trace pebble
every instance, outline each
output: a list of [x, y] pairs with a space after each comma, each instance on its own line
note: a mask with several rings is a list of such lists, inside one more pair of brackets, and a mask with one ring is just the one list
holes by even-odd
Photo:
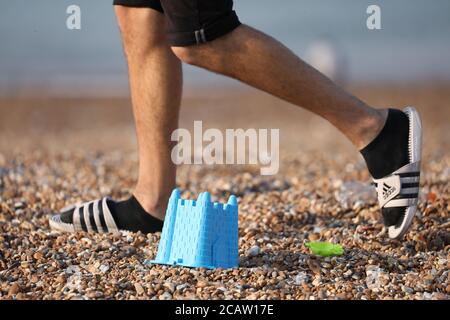
[[109, 270], [109, 266], [105, 265], [100, 265], [99, 270], [101, 273], [105, 273]]
[[248, 252], [248, 256], [250, 257], [254, 257], [259, 255], [261, 250], [259, 246], [254, 246], [250, 248]]
[[80, 270], [79, 266], [73, 265], [69, 266], [66, 270], [67, 275], [68, 274], [72, 274], [79, 273], [80, 271]]
[[322, 281], [321, 277], [317, 277], [313, 280], [312, 285], [316, 287], [320, 285]]
[[303, 285], [303, 284], [308, 282], [308, 275], [304, 272], [300, 272], [300, 273], [296, 275], [295, 280], [295, 284], [298, 285]]
[[17, 283], [13, 283], [10, 287], [8, 293], [9, 297], [10, 296], [16, 295], [20, 290], [20, 286]]
[[208, 282], [206, 281], [198, 281], [197, 284], [197, 286], [195, 287], [199, 288], [203, 288], [207, 286], [208, 286]]
[[59, 275], [56, 279], [56, 282], [61, 284], [66, 283], [66, 276], [63, 274]]
[[308, 237], [309, 241], [316, 241], [320, 239], [320, 234], [316, 233], [310, 233]]
[[310, 258], [311, 259], [308, 259], [307, 263], [311, 271], [315, 274], [320, 274], [321, 272], [321, 267], [318, 261], [314, 259]]
[[188, 285], [186, 284], [181, 284], [177, 286], [176, 285], [176, 290], [178, 291], [182, 291], [184, 289], [188, 287]]
[[171, 292], [169, 293], [173, 293], [175, 290], [175, 285], [173, 283], [169, 282], [167, 283], [165, 283], [164, 286], [166, 288]]
[[41, 260], [42, 259], [44, 255], [40, 252], [39, 251], [37, 252], [33, 255], [34, 259], [39, 260]]
[[423, 299], [426, 300], [431, 300], [432, 298], [433, 297], [431, 293], [427, 292], [426, 292], [424, 293], [423, 294]]
[[141, 284], [137, 283], [134, 283], [134, 286], [137, 294], [140, 295], [144, 294], [145, 292], [145, 291]]
[[348, 270], [345, 272], [343, 274], [344, 277], [349, 277], [353, 275], [353, 271], [349, 269], [350, 270]]
[[159, 300], [170, 300], [172, 299], [172, 295], [168, 292], [164, 292], [163, 294], [159, 296]]

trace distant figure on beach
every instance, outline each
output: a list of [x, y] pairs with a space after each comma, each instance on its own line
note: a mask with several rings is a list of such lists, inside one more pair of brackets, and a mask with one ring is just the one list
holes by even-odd
[[174, 144], [171, 140], [172, 132], [177, 129], [183, 81], [181, 63], [186, 63], [234, 78], [323, 117], [343, 133], [361, 153], [374, 180], [383, 217], [390, 237], [400, 239], [408, 229], [416, 212], [419, 190], [422, 130], [419, 114], [414, 108], [396, 109], [376, 109], [345, 91], [324, 75], [305, 62], [277, 40], [247, 25], [241, 23], [231, 0], [115, 0], [114, 5], [128, 64], [132, 101], [138, 137], [139, 153], [139, 174], [136, 188], [130, 198], [124, 201], [118, 201], [108, 198], [89, 202], [63, 209], [61, 213], [50, 218], [50, 226], [58, 231], [116, 232], [120, 230], [137, 231], [148, 233], [161, 231], [163, 224], [167, 202], [176, 184], [176, 166], [171, 160], [171, 151]]
[[305, 61], [333, 81], [339, 83], [340, 85], [345, 84], [348, 80], [348, 65], [347, 60], [343, 53], [339, 48], [336, 43], [327, 37], [322, 37], [312, 43], [307, 49], [305, 53]]

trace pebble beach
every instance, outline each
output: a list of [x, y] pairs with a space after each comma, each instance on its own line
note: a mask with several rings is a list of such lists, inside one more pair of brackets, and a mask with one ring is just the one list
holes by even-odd
[[[200, 192], [207, 190], [215, 201], [225, 202], [231, 194], [237, 195], [239, 205], [239, 268], [208, 270], [147, 264], [156, 255], [160, 234], [123, 233], [119, 235], [78, 233], [66, 234], [50, 231], [47, 217], [68, 205], [107, 196], [119, 199], [127, 197], [136, 183], [137, 157], [131, 111], [127, 99], [104, 100], [55, 98], [0, 100], [0, 252], [0, 299], [232, 299], [285, 299], [289, 300], [350, 299], [405, 299], [448, 300], [450, 296], [450, 126], [450, 85], [442, 84], [434, 86], [403, 87], [356, 87], [351, 90], [374, 105], [385, 106], [414, 104], [423, 115], [425, 131], [425, 143], [421, 182], [420, 211], [402, 242], [389, 240], [381, 219], [374, 189], [370, 185], [370, 177], [360, 156], [345, 139], [326, 122], [310, 114], [253, 90], [244, 90], [226, 94], [186, 92], [180, 126], [189, 128], [194, 120], [203, 119], [207, 126], [221, 128], [281, 128], [281, 170], [276, 176], [260, 176], [258, 166], [180, 166], [178, 174], [178, 186], [184, 198], [196, 198]], [[344, 246], [344, 255], [326, 258], [314, 256], [304, 244], [309, 241], [327, 241]]]

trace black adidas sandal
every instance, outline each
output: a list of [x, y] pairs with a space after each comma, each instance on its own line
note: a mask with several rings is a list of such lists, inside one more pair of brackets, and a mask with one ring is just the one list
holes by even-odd
[[393, 239], [401, 238], [406, 232], [410, 226], [416, 213], [419, 194], [420, 171], [422, 144], [422, 126], [420, 117], [417, 111], [413, 107], [409, 107], [403, 110], [409, 119], [409, 138], [408, 143], [409, 159], [409, 163], [391, 174], [380, 179], [374, 179], [378, 196], [379, 203], [381, 208], [405, 208], [405, 212], [397, 224], [388, 227], [389, 237]]
[[49, 222], [50, 226], [53, 230], [65, 232], [76, 232], [81, 231], [99, 233], [118, 233], [119, 231], [140, 232], [145, 234], [158, 232], [162, 231], [164, 222], [148, 213], [133, 195], [128, 199], [117, 202], [108, 197], [98, 200], [84, 203], [62, 209], [61, 213], [49, 218]]
[[[67, 207], [60, 210], [63, 213], [52, 216], [49, 220], [50, 227], [56, 231], [69, 232], [71, 233], [81, 231], [104, 233], [118, 233], [119, 230], [108, 206], [109, 197], [98, 200], [84, 203]], [[69, 212], [73, 210], [72, 223], [62, 221], [61, 217], [64, 212]]]

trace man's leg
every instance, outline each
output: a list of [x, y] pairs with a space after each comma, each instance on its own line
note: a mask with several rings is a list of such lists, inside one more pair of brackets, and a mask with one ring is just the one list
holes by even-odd
[[[121, 32], [128, 64], [131, 93], [139, 146], [139, 174], [134, 196], [126, 200], [118, 202], [107, 198], [86, 203], [65, 209], [61, 214], [53, 216], [49, 222], [53, 229], [68, 232], [82, 231], [95, 232], [115, 232], [119, 230], [138, 231], [149, 233], [162, 230], [166, 204], [175, 185], [176, 169], [171, 159], [171, 133], [177, 128], [182, 86], [182, 77], [181, 64], [170, 49], [166, 39], [164, 15], [151, 7], [143, 8], [134, 8], [117, 5], [115, 9]], [[163, 11], [157, 1], [143, 2]], [[128, 0], [122, 2], [128, 5]], [[123, 3], [118, 0], [114, 3]]]
[[177, 128], [182, 88], [182, 73], [180, 61], [175, 57], [166, 41], [164, 15], [152, 9], [115, 6], [116, 14], [122, 36], [129, 69], [129, 76], [134, 114], [135, 118], [139, 149], [139, 173], [137, 185], [134, 194], [144, 209], [158, 218], [163, 219], [165, 214], [165, 207], [172, 191], [175, 186], [176, 168], [171, 159], [171, 151], [172, 147], [171, 134]]
[[403, 112], [399, 110], [378, 110], [370, 107], [360, 100], [344, 91], [319, 72], [304, 62], [278, 41], [250, 27], [243, 25], [230, 25], [228, 33], [217, 36], [218, 30], [210, 30], [206, 24], [205, 29], [195, 30], [194, 35], [197, 44], [172, 41], [172, 50], [182, 61], [237, 79], [296, 105], [307, 109], [325, 118], [347, 136], [361, 152], [376, 183], [379, 201], [385, 223], [389, 228], [389, 235], [392, 239], [401, 237], [409, 227], [417, 209], [419, 186], [421, 143], [421, 127], [419, 114], [411, 107]]
[[327, 78], [299, 58], [292, 52], [278, 41], [248, 26], [242, 25], [230, 33], [211, 42], [195, 46], [181, 47], [173, 47], [174, 53], [184, 62], [202, 67], [212, 71], [232, 77], [311, 111], [321, 116], [329, 121], [348, 137], [359, 150], [365, 147], [382, 129], [386, 119], [387, 111], [380, 111], [370, 107], [360, 100], [344, 91]]

